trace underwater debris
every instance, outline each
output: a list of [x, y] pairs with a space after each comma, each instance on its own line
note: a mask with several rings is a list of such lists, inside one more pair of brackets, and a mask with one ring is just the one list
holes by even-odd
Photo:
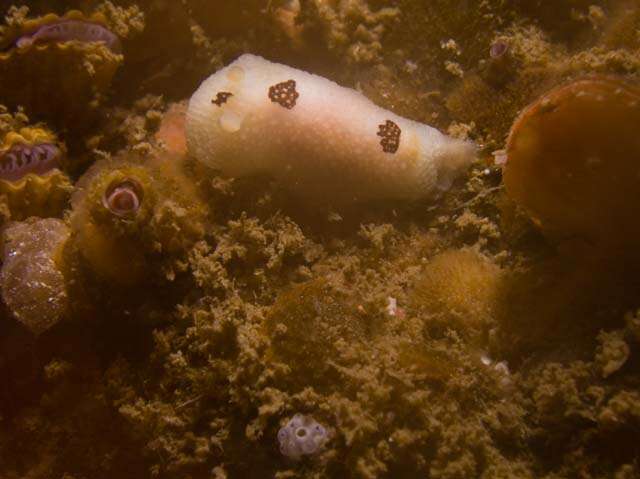
[[[448, 189], [455, 178], [462, 173], [474, 158], [473, 144], [447, 137], [434, 128], [398, 116], [377, 106], [356, 91], [339, 86], [329, 80], [283, 65], [269, 62], [261, 57], [246, 54], [206, 80], [191, 98], [186, 125], [188, 150], [198, 159], [230, 176], [246, 176], [267, 172], [287, 187], [302, 195], [346, 201], [386, 198], [413, 199], [423, 198]], [[221, 91], [231, 93], [224, 103], [215, 101]]]
[[504, 167], [504, 182], [508, 194], [527, 211], [534, 222], [551, 238], [561, 240], [576, 239], [598, 248], [608, 247], [629, 252], [636, 248], [640, 235], [640, 224], [637, 219], [637, 206], [640, 202], [640, 187], [638, 183], [638, 163], [640, 159], [640, 144], [637, 139], [637, 127], [640, 123], [640, 88], [615, 77], [592, 77], [578, 80], [550, 91], [524, 110], [512, 126], [507, 145], [507, 161]]
[[73, 10], [62, 17], [52, 14], [25, 21], [7, 28], [0, 42], [5, 51], [0, 51], [0, 75], [4, 80], [1, 102], [13, 108], [23, 106], [30, 115], [46, 119], [54, 125], [66, 125], [72, 121], [77, 125], [82, 123], [79, 118], [86, 119], [88, 114], [95, 111], [100, 104], [101, 97], [108, 89], [115, 73], [123, 61], [119, 39], [108, 29], [105, 17], [99, 13], [86, 18], [81, 12]]
[[24, 222], [11, 223], [3, 230], [3, 264], [0, 273], [0, 283], [4, 302], [15, 318], [36, 335], [43, 333], [64, 318], [68, 309], [68, 298], [65, 278], [60, 265], [63, 247], [69, 236], [69, 228], [60, 220], [51, 218], [45, 219], [32, 218]]
[[296, 414], [278, 432], [278, 439], [280, 446], [280, 450], [283, 455], [291, 459], [298, 460], [305, 455], [315, 455], [320, 451], [329, 439], [329, 432], [311, 416], [307, 416], [300, 414]]

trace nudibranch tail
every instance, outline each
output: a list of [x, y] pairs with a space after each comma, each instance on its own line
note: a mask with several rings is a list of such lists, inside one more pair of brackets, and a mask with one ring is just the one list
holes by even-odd
[[429, 196], [449, 187], [454, 178], [466, 169], [473, 159], [475, 150], [469, 143], [450, 138], [432, 127], [404, 118], [377, 106], [357, 91], [340, 86], [330, 80], [249, 54], [245, 54], [203, 82], [190, 101], [186, 124], [188, 150], [196, 158], [230, 176], [245, 176], [261, 173], [271, 174], [291, 189], [303, 194], [338, 199], [417, 199]]
[[436, 168], [437, 174], [435, 189], [441, 192], [447, 191], [461, 172], [467, 169], [471, 161], [477, 155], [477, 148], [475, 144], [471, 142], [446, 137], [440, 146], [441, 149], [436, 157], [437, 159], [437, 166]]

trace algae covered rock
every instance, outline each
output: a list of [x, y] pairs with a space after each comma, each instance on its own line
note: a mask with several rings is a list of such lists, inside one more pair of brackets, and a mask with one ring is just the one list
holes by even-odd
[[329, 366], [328, 362], [339, 359], [343, 355], [347, 355], [352, 343], [358, 343], [366, 339], [366, 325], [355, 309], [351, 306], [344, 294], [324, 280], [315, 280], [294, 286], [280, 294], [265, 321], [266, 330], [270, 337], [273, 351], [279, 359], [286, 362], [298, 376], [300, 382], [307, 382], [324, 375]]
[[71, 227], [73, 232], [72, 244], [97, 277], [122, 286], [139, 285], [143, 280], [152, 281], [172, 280], [177, 272], [187, 267], [183, 257], [189, 248], [203, 236], [207, 209], [200, 199], [193, 183], [186, 178], [181, 159], [171, 155], [152, 157], [144, 159], [134, 153], [119, 158], [96, 163], [78, 182], [78, 189], [72, 199]]

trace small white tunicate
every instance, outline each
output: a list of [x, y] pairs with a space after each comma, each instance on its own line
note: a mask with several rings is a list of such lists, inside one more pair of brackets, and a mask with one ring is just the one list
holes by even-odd
[[278, 439], [281, 453], [285, 456], [294, 460], [298, 460], [304, 455], [313, 455], [319, 452], [329, 439], [329, 432], [322, 425], [317, 422], [310, 416], [305, 416], [301, 414], [296, 414], [288, 423], [279, 430], [278, 435]]

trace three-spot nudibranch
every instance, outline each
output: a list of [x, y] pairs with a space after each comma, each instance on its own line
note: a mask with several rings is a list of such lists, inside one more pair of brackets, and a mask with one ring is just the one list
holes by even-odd
[[290, 189], [305, 195], [335, 200], [400, 199], [418, 199], [448, 189], [455, 177], [465, 170], [474, 157], [474, 146], [470, 143], [450, 138], [431, 127], [402, 117], [377, 106], [357, 91], [340, 86], [330, 80], [249, 54], [245, 54], [207, 79], [191, 98], [186, 121], [187, 145], [191, 155], [227, 175], [237, 177], [263, 173], [271, 174]]

